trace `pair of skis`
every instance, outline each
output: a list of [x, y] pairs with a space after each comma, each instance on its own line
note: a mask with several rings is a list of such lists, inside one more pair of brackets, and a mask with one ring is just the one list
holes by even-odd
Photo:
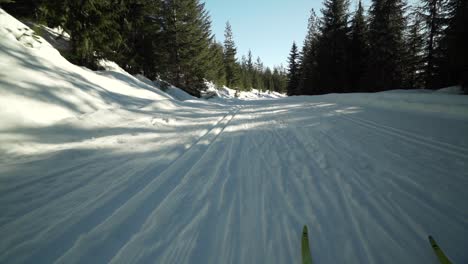
[[[301, 247], [302, 259], [302, 264], [313, 264], [312, 258], [310, 250], [308, 234], [308, 230], [306, 225], [305, 224], [303, 228], [302, 239]], [[439, 260], [441, 264], [452, 264], [452, 263], [447, 257], [432, 236], [429, 236], [428, 238], [434, 252]]]

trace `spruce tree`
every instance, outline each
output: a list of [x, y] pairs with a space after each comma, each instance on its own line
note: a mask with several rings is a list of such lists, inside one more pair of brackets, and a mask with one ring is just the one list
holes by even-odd
[[299, 95], [299, 81], [300, 77], [299, 66], [299, 54], [297, 46], [295, 42], [294, 41], [289, 56], [288, 77], [287, 90], [287, 94], [290, 96], [295, 95]]
[[239, 69], [238, 69], [236, 56], [237, 50], [234, 42], [232, 30], [231, 25], [227, 21], [225, 30], [224, 51], [224, 61], [226, 76], [226, 85], [233, 89], [237, 87], [239, 83]]
[[164, 50], [163, 41], [163, 31], [161, 27], [161, 1], [147, 0], [117, 0], [114, 4], [114, 10], [119, 32], [122, 37], [122, 41], [108, 58], [115, 61], [123, 68], [130, 73], [134, 74], [141, 73], [152, 79], [156, 78], [165, 67], [164, 63], [167, 59], [168, 53]]
[[272, 72], [270, 68], [268, 67], [266, 67], [265, 71], [263, 74], [263, 90], [266, 91], [272, 91], [273, 89], [273, 85]]
[[425, 73], [425, 84], [426, 88], [433, 89], [441, 86], [440, 72], [444, 55], [443, 47], [439, 46], [443, 36], [443, 30], [446, 26], [444, 14], [444, 0], [422, 0], [423, 5], [421, 14], [424, 18], [425, 22], [425, 27], [427, 34], [427, 41], [425, 51], [425, 62], [426, 66]]
[[380, 91], [392, 89], [402, 88], [404, 71], [405, 67], [404, 62], [405, 49], [404, 30], [406, 23], [404, 15], [404, 9], [405, 5], [403, 0], [372, 0], [372, 5], [370, 11], [369, 39], [370, 43], [370, 53], [366, 78], [370, 86], [372, 91]]
[[168, 80], [173, 84], [183, 89], [190, 94], [199, 97], [206, 88], [205, 82], [210, 64], [210, 51], [209, 47], [213, 38], [211, 32], [211, 22], [204, 5], [197, 0], [165, 0], [163, 6], [163, 23], [165, 31], [165, 49], [169, 52], [167, 64], [167, 68], [162, 72], [162, 77]]
[[249, 50], [247, 56], [246, 66], [247, 68], [247, 73], [248, 87], [246, 87], [250, 90], [253, 86], [254, 88], [255, 80], [255, 69], [253, 60], [253, 56], [251, 50]]
[[366, 23], [364, 15], [364, 10], [360, 0], [356, 11], [352, 20], [351, 31], [351, 36], [349, 50], [349, 71], [350, 92], [360, 92], [367, 91], [367, 86], [364, 79], [365, 75], [367, 62], [368, 58], [368, 32]]
[[238, 65], [239, 70], [240, 68], [240, 86], [241, 90], [247, 90], [247, 88], [249, 85], [248, 75], [247, 64], [247, 59], [244, 54], [241, 59], [241, 61], [240, 65]]
[[94, 69], [98, 66], [96, 63], [98, 59], [103, 58], [112, 53], [122, 40], [119, 32], [118, 32], [113, 10], [112, 2], [109, 0], [85, 0], [81, 1], [66, 1], [64, 6], [66, 16], [64, 22], [64, 28], [70, 33], [71, 39], [71, 45], [72, 51], [68, 58], [74, 63]]
[[323, 9], [320, 29], [321, 35], [319, 41], [319, 48], [317, 54], [318, 75], [319, 79], [318, 84], [323, 93], [336, 92], [344, 92], [348, 90], [347, 69], [347, 52], [348, 36], [347, 38], [348, 28], [347, 26], [348, 20], [347, 10], [348, 6], [347, 0], [325, 0]]
[[407, 65], [405, 77], [404, 87], [413, 89], [418, 88], [422, 88], [425, 86], [424, 69], [425, 71], [424, 54], [425, 40], [423, 32], [423, 20], [419, 12], [413, 12], [410, 16], [410, 23], [407, 30], [407, 38], [406, 42], [407, 48], [407, 52], [405, 65]]
[[215, 41], [213, 41], [210, 46], [210, 52], [212, 57], [210, 69], [207, 76], [207, 79], [212, 81], [218, 86], [222, 86], [226, 85], [226, 80], [224, 64], [224, 52], [223, 45]]
[[257, 59], [254, 68], [255, 66], [255, 81], [254, 88], [260, 91], [263, 91], [264, 89], [263, 75], [264, 71], [264, 67], [263, 63], [260, 58], [261, 57], [257, 57]]
[[320, 22], [315, 13], [314, 9], [312, 9], [311, 14], [308, 20], [308, 30], [305, 38], [303, 47], [301, 53], [299, 57], [299, 72], [300, 76], [298, 94], [308, 94], [306, 95], [320, 94], [321, 92], [317, 84], [318, 84], [317, 54], [319, 45], [319, 40], [320, 36], [319, 27]]
[[443, 41], [447, 51], [445, 80], [446, 79], [445, 85], [456, 85], [460, 84], [465, 92], [468, 93], [468, 25], [468, 1], [464, 0], [449, 0], [447, 7], [448, 15], [448, 26], [445, 31], [445, 36]]

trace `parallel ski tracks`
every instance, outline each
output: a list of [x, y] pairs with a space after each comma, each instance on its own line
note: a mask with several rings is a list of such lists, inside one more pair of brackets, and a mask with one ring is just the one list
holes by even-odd
[[463, 147], [458, 146], [448, 143], [425, 137], [412, 132], [406, 131], [392, 127], [380, 124], [369, 120], [365, 120], [357, 117], [353, 117], [342, 115], [340, 117], [363, 127], [371, 129], [393, 137], [396, 137], [409, 142], [417, 144], [443, 152], [457, 157], [463, 160], [468, 160], [468, 149]]
[[[151, 172], [159, 167], [151, 166], [141, 169], [135, 172], [144, 175], [123, 188], [114, 185], [125, 184], [119, 181], [95, 198], [80, 206], [80, 208], [95, 207], [95, 209], [83, 215], [78, 212], [57, 222], [58, 224], [64, 221], [72, 224], [67, 229], [52, 240], [43, 245], [33, 246], [37, 251], [30, 256], [27, 260], [38, 263], [45, 263], [55, 261], [72, 249], [78, 238], [83, 234], [92, 234], [93, 230], [117, 214], [124, 207], [130, 208], [133, 212], [128, 215], [118, 215], [126, 225], [126, 230], [137, 232], [139, 227], [143, 224], [146, 218], [151, 214], [152, 210], [148, 208], [148, 204], [156, 206], [160, 203], [156, 200], [163, 201], [165, 196], [178, 186], [178, 182], [182, 181], [194, 166], [201, 160], [234, 117], [240, 111], [240, 107], [235, 107], [221, 118], [207, 131], [173, 161], [161, 172]], [[123, 246], [131, 236], [131, 233], [126, 233], [116, 242], [106, 244]], [[49, 205], [43, 205], [23, 216], [31, 215], [39, 210], [43, 210]], [[129, 166], [130, 159], [113, 169], [115, 171], [125, 165]], [[100, 260], [109, 260], [114, 256], [107, 255]], [[54, 229], [54, 225], [43, 232], [48, 232]], [[102, 205], [96, 205], [96, 201], [103, 201]], [[158, 188], [160, 184], [168, 188]], [[12, 253], [22, 248], [15, 248]], [[8, 258], [8, 253], [1, 258]], [[74, 166], [77, 170], [80, 166]], [[114, 248], [117, 252], [120, 248]], [[135, 221], [131, 221], [136, 216]]]
[[[127, 199], [121, 206], [117, 208], [100, 223], [96, 225], [83, 236], [79, 239], [85, 241], [92, 241], [99, 236], [99, 232], [94, 235], [93, 231], [106, 224], [107, 220], [114, 219], [110, 229], [123, 229], [116, 241], [115, 238], [105, 238], [99, 241], [99, 252], [89, 252], [85, 256], [91, 261], [106, 262], [111, 260], [130, 240], [133, 235], [138, 232], [141, 227], [152, 214], [166, 199], [185, 179], [209, 151], [218, 138], [240, 110], [240, 107], [236, 107], [227, 114], [193, 144], [183, 153], [171, 163], [169, 164], [167, 168], [156, 175], [141, 189], [132, 196]], [[72, 247], [63, 253], [59, 260], [74, 259]], [[72, 253], [69, 257], [67, 253]]]

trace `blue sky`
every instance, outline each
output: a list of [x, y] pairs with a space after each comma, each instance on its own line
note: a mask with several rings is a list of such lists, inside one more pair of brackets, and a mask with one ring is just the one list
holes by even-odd
[[[260, 56], [265, 65], [270, 67], [282, 64], [286, 67], [288, 55], [293, 41], [297, 41], [298, 45], [302, 45], [307, 29], [307, 22], [311, 8], [314, 8], [319, 16], [322, 5], [322, 0], [205, 0], [206, 8], [209, 12], [212, 19], [212, 28], [217, 40], [224, 41], [224, 34], [225, 24], [228, 19], [232, 26], [235, 42], [238, 49], [238, 59], [247, 54], [249, 49], [251, 49], [254, 57]], [[353, 0], [350, 6], [353, 11], [355, 5]]]

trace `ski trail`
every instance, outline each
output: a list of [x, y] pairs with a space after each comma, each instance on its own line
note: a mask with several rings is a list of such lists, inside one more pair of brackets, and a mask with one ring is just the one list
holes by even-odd
[[367, 120], [361, 119], [356, 117], [344, 116], [343, 114], [342, 118], [349, 120], [356, 123], [362, 126], [387, 134], [391, 136], [399, 137], [401, 139], [414, 143], [438, 150], [455, 156], [462, 160], [468, 160], [468, 149], [460, 147], [447, 143], [435, 140], [428, 138], [406, 131], [383, 125]]
[[[41, 263], [48, 263], [60, 256], [64, 252], [67, 247], [71, 247], [80, 234], [87, 232], [111, 216], [114, 211], [136, 194], [150, 182], [166, 164], [160, 162], [155, 165], [134, 162], [126, 168], [121, 164], [119, 164], [109, 171], [95, 178], [90, 182], [83, 186], [93, 192], [93, 183], [100, 179], [112, 179], [110, 176], [113, 172], [122, 171], [126, 172], [119, 177], [114, 183], [108, 184], [106, 191], [91, 199], [85, 196], [86, 202], [82, 203], [79, 207], [75, 207], [77, 203], [84, 198], [77, 199], [73, 197], [82, 197], [86, 195], [86, 191], [79, 188], [70, 193], [64, 193], [59, 187], [60, 192], [65, 194], [51, 204], [47, 203], [25, 215], [22, 219], [4, 227], [5, 231], [16, 227], [13, 226], [24, 226], [23, 222], [25, 223], [41, 215], [48, 215], [52, 220], [53, 225], [50, 225], [45, 229], [38, 226], [38, 233], [35, 238], [21, 244], [14, 241], [23, 240], [23, 237], [17, 237], [7, 243], [16, 244], [6, 255], [7, 260], [9, 255], [15, 255], [19, 252], [26, 251], [36, 251], [29, 260], [42, 261]], [[207, 138], [211, 131], [216, 130], [229, 115], [229, 113], [216, 122], [217, 123], [191, 146], [198, 144]], [[73, 203], [68, 206], [77, 209], [63, 217], [63, 212], [57, 209], [57, 207], [67, 207], [61, 203], [65, 200]], [[33, 246], [40, 241], [42, 236], [49, 233], [56, 234], [54, 238], [39, 247]], [[67, 177], [82, 173], [78, 170], [74, 170], [67, 174]], [[64, 225], [69, 226], [66, 232], [61, 231]], [[96, 172], [91, 172], [90, 177], [96, 176]], [[164, 155], [173, 156], [169, 151]], [[89, 212], [85, 208], [95, 208]], [[85, 164], [84, 169], [90, 164]], [[82, 180], [80, 184], [86, 184]], [[189, 147], [185, 152], [190, 151]]]
[[[313, 259], [318, 263], [429, 263], [435, 259], [425, 240], [428, 233], [434, 234], [458, 263], [466, 257], [463, 246], [466, 242], [468, 185], [465, 148], [438, 140], [430, 130], [422, 135], [396, 128], [399, 120], [387, 119], [387, 126], [365, 119], [367, 109], [361, 109], [362, 114], [344, 110], [342, 105], [323, 102], [254, 102], [232, 107], [225, 114], [212, 116], [208, 113], [203, 117], [214, 121], [211, 127], [196, 130], [196, 136], [181, 137], [177, 145], [170, 144], [155, 151], [141, 153], [103, 156], [93, 161], [99, 152], [41, 175], [45, 178], [16, 182], [3, 187], [6, 193], [0, 193], [1, 205], [7, 209], [5, 201], [15, 202], [24, 194], [46, 182], [44, 192], [34, 193], [38, 201], [25, 203], [24, 207], [13, 210], [9, 214], [15, 221], [5, 218], [0, 233], [10, 234], [0, 245], [0, 262], [69, 263], [85, 262], [100, 263], [299, 263], [301, 230], [304, 224], [308, 225]], [[35, 224], [33, 220], [45, 217], [51, 220], [49, 224]], [[53, 185], [57, 188], [76, 177], [62, 189], [47, 193]], [[167, 140], [180, 135], [171, 133], [166, 136]], [[7, 230], [21, 230], [18, 236]], [[57, 200], [44, 202], [52, 197]]]
[[[101, 223], [97, 225], [85, 235], [82, 235], [75, 243], [58, 261], [66, 263], [85, 260], [103, 262], [109, 261], [131, 236], [139, 230], [154, 210], [178, 187], [181, 182], [185, 181], [191, 169], [201, 160], [224, 129], [240, 109], [237, 108], [226, 116], [213, 128], [201, 138], [189, 149], [172, 163], [156, 177], [150, 181], [140, 190], [131, 197], [111, 215]], [[119, 238], [108, 234], [114, 234], [119, 234]], [[115, 232], [108, 232], [113, 229]], [[74, 248], [79, 248], [79, 250], [74, 250]]]

